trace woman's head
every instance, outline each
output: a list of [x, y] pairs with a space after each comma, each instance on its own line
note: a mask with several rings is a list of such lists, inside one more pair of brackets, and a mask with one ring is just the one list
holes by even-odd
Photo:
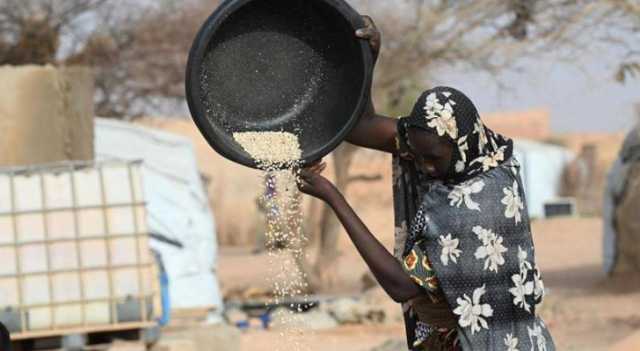
[[512, 141], [497, 134], [485, 127], [480, 118], [475, 106], [469, 98], [461, 92], [455, 89], [447, 87], [436, 87], [423, 93], [418, 100], [410, 116], [401, 120], [401, 130], [415, 160], [418, 168], [431, 177], [455, 181], [467, 179], [478, 173], [486, 171], [496, 166], [511, 156], [512, 148]]

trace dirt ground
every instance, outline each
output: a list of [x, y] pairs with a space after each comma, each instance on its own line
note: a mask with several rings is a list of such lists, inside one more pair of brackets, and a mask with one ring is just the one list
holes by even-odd
[[[549, 326], [559, 350], [601, 351], [609, 349], [612, 345], [640, 329], [640, 276], [608, 278], [601, 271], [601, 222], [598, 218], [534, 221], [533, 228], [537, 260], [543, 272], [543, 278], [549, 292], [541, 310], [542, 316]], [[310, 350], [367, 350], [389, 339], [400, 339], [404, 336], [401, 324], [382, 326], [349, 326], [311, 333], [308, 338]], [[223, 248], [220, 257], [219, 277], [225, 291], [244, 286], [259, 286], [266, 283], [264, 279], [268, 265], [266, 255], [251, 255], [246, 249]], [[346, 282], [337, 288], [337, 292], [355, 294], [359, 293], [359, 277], [366, 269], [354, 250], [345, 248], [339, 265], [341, 281]], [[271, 350], [281, 337], [275, 332], [251, 331], [243, 334], [243, 350]]]
[[[549, 291], [541, 312], [553, 335], [559, 350], [601, 351], [607, 350], [618, 341], [640, 330], [640, 276], [608, 278], [601, 271], [601, 219], [593, 217], [534, 221], [532, 225], [538, 263]], [[217, 271], [224, 295], [251, 287], [261, 289], [269, 288], [266, 278], [269, 268], [267, 255], [251, 255], [256, 233], [252, 228], [255, 211], [254, 200], [260, 189], [258, 173], [224, 160], [213, 152], [188, 120], [144, 120], [143, 124], [181, 134], [193, 140], [202, 172], [212, 180], [208, 188], [217, 223], [218, 239], [222, 244]], [[358, 153], [353, 165], [353, 174], [381, 175], [381, 180], [365, 183], [354, 183], [345, 195], [364, 221], [385, 246], [391, 248], [393, 241], [390, 158], [373, 152], [364, 151]], [[402, 340], [404, 336], [403, 325], [397, 323], [383, 326], [344, 326], [333, 329], [308, 333], [305, 337], [309, 350], [365, 351], [390, 339]], [[341, 253], [337, 267], [337, 283], [328, 289], [328, 293], [349, 295], [360, 294], [362, 287], [361, 277], [366, 271], [366, 267], [344, 234], [339, 244]], [[600, 167], [606, 170], [614, 158], [622, 139], [622, 134], [600, 135], [577, 134], [561, 136], [563, 143], [576, 152], [586, 143], [594, 143], [598, 146]], [[242, 334], [242, 351], [274, 350], [283, 342], [277, 332], [251, 330]], [[640, 346], [626, 349], [640, 350]]]

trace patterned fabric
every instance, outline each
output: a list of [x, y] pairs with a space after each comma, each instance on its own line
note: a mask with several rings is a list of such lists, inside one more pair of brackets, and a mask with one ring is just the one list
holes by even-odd
[[460, 182], [470, 178], [479, 173], [488, 171], [511, 157], [513, 150], [513, 144], [511, 140], [493, 132], [484, 126], [474, 105], [466, 95], [452, 88], [446, 87], [437, 87], [423, 93], [418, 100], [410, 116], [400, 119], [398, 128], [401, 135], [400, 141], [409, 143], [405, 131], [410, 127], [419, 128], [433, 133], [451, 142], [454, 146], [453, 158], [448, 173], [448, 182]]
[[[543, 321], [536, 316], [536, 307], [542, 300], [544, 287], [534, 259], [534, 251], [519, 165], [511, 156], [512, 144], [510, 140], [492, 132], [482, 124], [475, 108], [468, 98], [454, 89], [441, 87], [423, 93], [412, 115], [399, 121], [399, 132], [409, 127], [418, 127], [447, 138], [458, 146], [447, 181], [430, 180], [415, 167], [414, 163], [395, 156], [393, 161], [394, 173], [393, 178], [396, 227], [396, 246], [394, 252], [407, 272], [429, 294], [445, 298], [458, 318], [458, 326], [455, 339], [462, 350], [540, 350], [551, 351], [556, 349]], [[436, 331], [424, 327], [409, 305], [405, 303], [404, 308], [409, 350], [420, 350]], [[450, 343], [434, 349], [441, 350], [456, 346]]]
[[425, 351], [458, 351], [462, 350], [457, 339], [457, 333], [455, 329], [436, 329], [431, 327], [425, 323], [418, 321], [416, 329], [416, 341], [413, 346], [418, 350]]
[[415, 245], [411, 250], [403, 259], [403, 268], [416, 283], [424, 288], [428, 292], [434, 301], [442, 300], [440, 287], [430, 261], [426, 254], [422, 251], [418, 245]]

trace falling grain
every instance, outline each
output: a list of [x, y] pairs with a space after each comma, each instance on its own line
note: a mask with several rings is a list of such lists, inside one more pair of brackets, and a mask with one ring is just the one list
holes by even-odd
[[[275, 305], [301, 295], [306, 302], [307, 280], [298, 263], [306, 259], [304, 249], [307, 240], [302, 229], [302, 220], [301, 195], [296, 185], [300, 180], [296, 171], [301, 164], [302, 153], [298, 138], [295, 134], [284, 132], [245, 132], [233, 134], [234, 139], [254, 160], [259, 168], [264, 171], [264, 188], [275, 189], [275, 192], [263, 191], [262, 200], [266, 207], [267, 219], [267, 243], [270, 259], [270, 278], [273, 288]], [[304, 351], [308, 349], [303, 338], [308, 331], [300, 315], [291, 311], [285, 316], [281, 317], [285, 322], [285, 327], [279, 332], [283, 339], [275, 351]]]

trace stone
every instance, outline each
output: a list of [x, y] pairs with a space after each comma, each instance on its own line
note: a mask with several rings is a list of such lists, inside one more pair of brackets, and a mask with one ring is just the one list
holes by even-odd
[[278, 307], [270, 312], [270, 328], [276, 329], [280, 329], [285, 327], [290, 324], [291, 318], [292, 320], [293, 312], [286, 308], [282, 307]]
[[320, 306], [321, 310], [326, 312], [334, 318], [339, 324], [388, 324], [397, 323], [402, 321], [402, 307], [397, 303], [390, 299], [381, 288], [375, 288], [367, 291], [362, 298], [358, 299], [352, 298], [340, 298], [323, 303]]
[[298, 328], [312, 330], [321, 330], [335, 328], [340, 324], [328, 313], [319, 309], [314, 309], [304, 313], [295, 313], [285, 308], [281, 307], [274, 310], [271, 314], [271, 323], [270, 327], [277, 330], [279, 329]]
[[400, 305], [389, 298], [381, 288], [375, 288], [367, 291], [362, 298], [358, 299], [352, 298], [340, 298], [321, 304], [321, 309], [331, 315], [340, 324], [386, 324], [396, 323], [402, 321], [402, 310]]
[[238, 308], [229, 308], [231, 309], [227, 309], [224, 313], [224, 317], [227, 322], [232, 325], [236, 325], [239, 322], [247, 321], [248, 319], [248, 315], [242, 310]]
[[332, 316], [339, 324], [357, 324], [362, 322], [366, 312], [361, 302], [351, 298], [338, 298], [338, 299], [325, 303], [322, 307], [322, 309]]
[[338, 327], [338, 323], [332, 316], [325, 312], [315, 309], [314, 310], [301, 314], [302, 318], [302, 322], [304, 326], [312, 330], [321, 330], [334, 328]]
[[365, 319], [373, 323], [391, 324], [404, 321], [403, 320], [402, 306], [394, 301], [379, 287], [378, 288], [368, 290], [363, 296], [363, 300], [366, 306], [366, 310]]

